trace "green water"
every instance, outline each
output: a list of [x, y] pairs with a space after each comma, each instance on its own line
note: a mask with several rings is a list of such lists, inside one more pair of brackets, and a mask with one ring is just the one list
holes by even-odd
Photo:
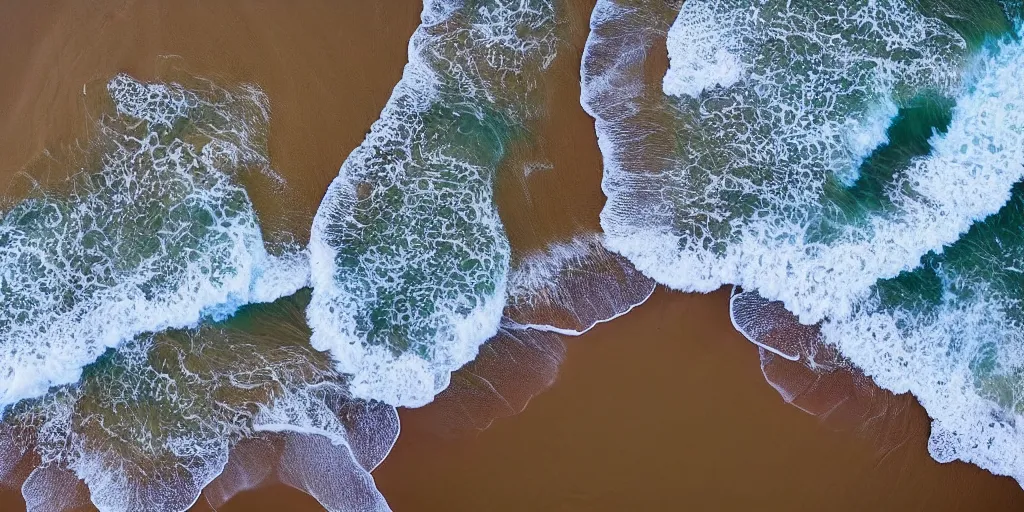
[[273, 303], [242, 307], [232, 319], [188, 330], [173, 330], [137, 337], [116, 350], [110, 350], [83, 371], [82, 379], [77, 384], [53, 389], [45, 397], [21, 402], [8, 411], [4, 424], [15, 431], [23, 444], [31, 445], [45, 462], [58, 462], [79, 472], [96, 494], [115, 497], [123, 503], [136, 498], [168, 508], [188, 504], [225, 461], [230, 446], [253, 434], [263, 412], [281, 400], [297, 401], [309, 415], [336, 416], [332, 409], [345, 401], [344, 377], [336, 373], [328, 356], [311, 348], [303, 314], [310, 297], [308, 289]]
[[[313, 322], [315, 347], [333, 351], [345, 371], [379, 383], [396, 378], [361, 366], [359, 352], [379, 354], [375, 349], [383, 347], [394, 360], [409, 355], [426, 362], [432, 377], [418, 376], [416, 380], [442, 382], [489, 336], [486, 322], [498, 323], [511, 250], [494, 204], [494, 179], [510, 145], [524, 134], [540, 111], [539, 74], [553, 55], [556, 42], [553, 5], [544, 1], [481, 0], [459, 5], [438, 21], [432, 12], [414, 35], [409, 49], [414, 56], [394, 94], [364, 143], [349, 156], [319, 209], [312, 237], [332, 250], [333, 276], [313, 275], [314, 292], [309, 314]], [[314, 243], [314, 269], [322, 256]], [[464, 326], [482, 324], [470, 333]], [[440, 390], [420, 391], [422, 397]], [[386, 363], [368, 363], [374, 369]]]

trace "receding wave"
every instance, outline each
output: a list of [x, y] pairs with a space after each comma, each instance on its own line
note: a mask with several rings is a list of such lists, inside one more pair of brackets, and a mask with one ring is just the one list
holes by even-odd
[[[347, 378], [337, 373], [327, 355], [310, 348], [303, 313], [309, 294], [304, 292], [271, 304], [245, 306], [229, 320], [193, 328], [139, 336], [85, 368], [81, 383], [54, 388], [43, 397], [19, 402], [6, 413], [0, 442], [11, 447], [0, 469], [0, 477], [16, 484], [18, 475], [8, 476], [22, 459], [32, 466], [21, 487], [27, 502], [63, 500], [85, 495], [101, 511], [185, 510], [197, 500], [204, 487], [213, 482], [212, 503], [273, 477], [306, 491], [334, 510], [350, 509], [344, 503], [371, 503], [374, 510], [387, 508], [368, 473], [385, 457], [398, 435], [398, 419], [393, 407], [353, 400], [347, 389]], [[73, 476], [75, 493], [60, 494], [46, 482], [62, 474]], [[244, 460], [256, 450], [260, 454], [257, 461], [230, 464], [231, 459]], [[241, 479], [239, 472], [262, 474], [261, 478]]]
[[870, 440], [881, 457], [887, 457], [916, 436], [925, 434], [911, 414], [913, 399], [909, 394], [896, 395], [878, 386], [833, 345], [825, 342], [818, 326], [804, 325], [778, 301], [770, 301], [752, 292], [739, 292], [735, 290], [729, 305], [733, 324], [746, 338], [759, 347], [760, 365], [765, 379], [780, 395], [784, 401], [818, 418], [831, 429], [856, 432]]
[[497, 331], [504, 304], [510, 249], [493, 201], [494, 174], [510, 142], [537, 113], [535, 92], [538, 73], [550, 63], [555, 51], [554, 8], [550, 0], [494, 0], [466, 4], [436, 0], [425, 2], [421, 24], [411, 38], [408, 64], [385, 109], [361, 146], [350, 155], [326, 194], [313, 223], [311, 242], [313, 297], [308, 314], [315, 348], [332, 352], [341, 372], [351, 375], [354, 395], [406, 406], [424, 405], [448, 385], [451, 372], [474, 358], [480, 345]]
[[237, 175], [249, 169], [268, 170], [262, 134], [267, 121], [264, 95], [252, 87], [231, 92], [211, 86], [200, 94], [172, 84], [144, 84], [121, 74], [106, 85], [116, 110], [105, 114], [85, 158], [83, 169], [52, 190], [38, 189], [5, 213], [0, 225], [0, 366], [0, 407], [45, 393], [48, 387], [78, 381], [82, 366], [141, 333], [192, 325], [202, 318], [223, 316], [245, 303], [269, 300], [293, 292], [306, 283], [307, 267], [301, 256], [274, 257], [265, 250], [256, 215], [245, 191], [237, 183]]
[[[767, 1], [755, 8], [727, 0], [698, 0], [658, 6], [626, 0], [601, 0], [595, 10], [582, 68], [584, 106], [595, 118], [605, 165], [604, 190], [609, 200], [601, 216], [608, 246], [659, 282], [680, 290], [709, 291], [730, 283], [749, 291], [732, 298], [732, 318], [737, 328], [761, 347], [764, 373], [788, 401], [815, 411], [819, 392], [845, 378], [851, 401], [874, 407], [856, 395], [865, 375], [893, 393], [913, 392], [933, 419], [929, 450], [938, 461], [962, 459], [1024, 482], [1024, 441], [1017, 432], [1021, 358], [1019, 288], [1021, 185], [1024, 169], [1024, 97], [1019, 86], [1024, 67], [1024, 48], [1015, 24], [1020, 15], [1020, 3], [864, 1], [837, 2]], [[654, 60], [663, 42], [670, 62]]]
[[394, 407], [352, 399], [347, 377], [337, 372], [328, 355], [311, 348], [304, 313], [309, 301], [307, 252], [287, 245], [268, 247], [242, 181], [249, 173], [263, 173], [284, 184], [270, 169], [266, 149], [267, 101], [258, 88], [244, 86], [229, 91], [197, 78], [190, 85], [143, 83], [121, 74], [106, 84], [107, 101], [100, 101], [96, 128], [87, 145], [55, 164], [80, 170], [67, 179], [34, 188], [7, 211], [0, 226], [0, 301], [0, 362], [2, 402], [0, 436], [0, 484], [19, 485], [29, 510], [65, 510], [90, 504], [103, 511], [187, 510], [213, 481], [211, 503], [245, 487], [232, 463], [259, 446], [268, 446], [257, 465], [245, 467], [308, 492], [332, 510], [388, 508], [368, 473], [387, 455], [399, 432]]
[[568, 241], [549, 244], [544, 250], [524, 255], [510, 274], [508, 284], [508, 299], [505, 311], [506, 323], [523, 328], [551, 331], [567, 335], [579, 335], [589, 330], [599, 323], [611, 320], [629, 312], [634, 307], [644, 302], [654, 292], [655, 282], [637, 271], [630, 262], [621, 256], [608, 251], [602, 244], [603, 237], [598, 234], [581, 234]]
[[443, 436], [487, 429], [496, 419], [522, 413], [532, 398], [555, 383], [566, 349], [562, 336], [577, 336], [602, 323], [624, 315], [647, 300], [655, 289], [655, 282], [636, 271], [628, 261], [602, 247], [600, 234], [585, 233], [563, 242], [555, 242], [540, 250], [526, 254], [513, 267], [509, 275], [508, 299], [501, 325], [497, 333], [483, 345], [475, 359], [452, 374], [451, 383], [423, 413], [432, 416], [431, 425]]

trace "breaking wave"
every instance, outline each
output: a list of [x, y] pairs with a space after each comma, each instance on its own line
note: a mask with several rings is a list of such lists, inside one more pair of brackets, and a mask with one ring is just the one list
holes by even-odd
[[80, 171], [50, 190], [37, 189], [6, 212], [0, 222], [0, 376], [0, 407], [44, 394], [49, 387], [78, 381], [83, 366], [96, 360], [107, 348], [114, 348], [140, 334], [196, 324], [201, 318], [219, 318], [248, 302], [273, 300], [306, 284], [308, 268], [301, 254], [272, 256], [264, 246], [257, 217], [244, 189], [237, 183], [238, 175], [248, 170], [269, 171], [262, 144], [267, 117], [266, 98], [254, 87], [231, 92], [211, 86], [201, 94], [173, 84], [144, 84], [122, 74], [106, 84], [114, 109], [104, 114]]
[[493, 201], [494, 175], [508, 145], [537, 113], [536, 81], [555, 55], [554, 8], [551, 0], [495, 0], [465, 4], [435, 0], [425, 2], [421, 24], [410, 40], [409, 62], [385, 109], [361, 146], [349, 156], [324, 198], [314, 220], [310, 244], [313, 296], [307, 316], [313, 331], [312, 346], [332, 353], [340, 371], [352, 375], [353, 394], [404, 406], [423, 406], [448, 385], [451, 372], [473, 359], [480, 345], [497, 331], [504, 304], [510, 249]]
[[[185, 330], [172, 330], [139, 336], [85, 368], [81, 382], [52, 389], [44, 397], [19, 402], [6, 413], [0, 440], [14, 456], [0, 462], [0, 480], [21, 485], [26, 502], [52, 502], [51, 510], [69, 510], [72, 498], [89, 499], [100, 511], [184, 511], [198, 500], [202, 490], [212, 483], [207, 500], [217, 504], [274, 476], [280, 481], [307, 491], [332, 510], [387, 510], [386, 503], [373, 484], [369, 473], [387, 454], [398, 435], [398, 417], [393, 407], [351, 399], [346, 378], [335, 371], [328, 357], [310, 347], [303, 312], [308, 300], [308, 291], [268, 304], [245, 306], [229, 320]], [[21, 460], [33, 469], [25, 476], [9, 475]], [[75, 492], [56, 492], [54, 479]], [[258, 460], [246, 460], [254, 452], [260, 453]]]
[[[266, 245], [254, 207], [241, 183], [251, 173], [262, 173], [284, 184], [270, 169], [266, 150], [267, 100], [257, 88], [245, 86], [230, 91], [198, 79], [188, 85], [143, 83], [121, 74], [108, 82], [89, 144], [55, 164], [81, 169], [54, 184], [38, 185], [6, 212], [0, 225], [0, 350], [2, 422], [0, 426], [0, 483], [20, 487], [29, 510], [67, 510], [91, 504], [102, 511], [185, 511], [211, 483], [211, 504], [271, 477], [306, 491], [331, 510], [388, 510], [369, 473], [386, 455], [398, 436], [398, 418], [394, 407], [355, 400], [348, 391], [348, 377], [338, 373], [327, 356], [311, 347], [304, 314], [308, 301], [309, 262], [305, 251], [287, 244]], [[231, 463], [262, 449], [259, 464], [242, 467]], [[263, 474], [260, 480], [239, 478], [239, 471]]]
[[731, 283], [749, 291], [732, 297], [732, 319], [737, 328], [761, 348], [764, 373], [789, 402], [820, 412], [821, 391], [841, 380], [851, 393], [832, 405], [864, 404], [865, 418], [877, 418], [870, 393], [858, 395], [868, 377], [892, 393], [912, 392], [933, 418], [929, 450], [938, 461], [961, 459], [1024, 482], [1024, 440], [1018, 432], [1023, 342], [1020, 338], [1023, 202], [1020, 182], [1024, 174], [1024, 48], [1014, 22], [1021, 16], [1019, 4], [984, 1], [957, 2], [851, 1], [842, 2], [766, 1], [755, 5], [727, 0], [697, 0], [655, 5], [627, 0], [601, 0], [594, 12], [582, 68], [585, 108], [594, 116], [605, 161], [604, 190], [609, 199], [602, 214], [606, 245], [662, 284], [684, 291], [710, 291]]

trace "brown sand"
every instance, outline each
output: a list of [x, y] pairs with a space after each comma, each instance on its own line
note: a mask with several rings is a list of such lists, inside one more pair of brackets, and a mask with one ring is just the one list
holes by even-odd
[[[905, 442], [895, 446], [851, 433], [835, 433], [815, 418], [785, 404], [761, 376], [756, 349], [730, 329], [726, 294], [691, 296], [660, 291], [644, 306], [569, 343], [569, 354], [555, 387], [535, 398], [523, 414], [501, 420], [479, 436], [446, 441], [430, 435], [423, 415], [403, 414], [403, 433], [390, 458], [375, 473], [380, 488], [395, 510], [716, 510], [745, 509], [792, 510], [1000, 510], [1024, 507], [1024, 495], [1016, 483], [962, 463], [939, 465], [928, 458], [925, 448], [927, 421], [919, 407], [907, 412]], [[418, 21], [419, 1], [200, 2], [196, 0], [159, 2], [106, 0], [99, 2], [9, 0], [0, 6], [0, 146], [0, 190], [18, 170], [45, 148], [68, 144], [83, 132], [81, 85], [123, 70], [147, 79], [158, 71], [159, 55], [179, 55], [186, 70], [198, 75], [260, 84], [272, 104], [271, 153], [273, 165], [302, 195], [300, 210], [310, 217], [328, 183], [376, 117], [401, 73], [408, 37]], [[517, 251], [594, 227], [603, 199], [599, 189], [600, 161], [591, 121], [578, 106], [578, 68], [591, 2], [572, 0], [564, 29], [568, 42], [547, 79], [552, 112], [528, 143], [520, 144], [501, 175], [498, 200]], [[276, 486], [243, 494], [221, 509], [228, 511], [319, 511], [314, 500], [296, 491]], [[0, 494], [0, 510], [22, 510], [19, 496]], [[525, 178], [512, 171], [540, 161], [552, 165]]]
[[[10, 182], [12, 176], [47, 148], [69, 145], [86, 130], [82, 85], [108, 79], [118, 72], [127, 72], [143, 80], [155, 79], [167, 57], [175, 56], [187, 73], [231, 83], [257, 83], [271, 100], [270, 153], [274, 169], [284, 176], [302, 199], [300, 208], [311, 218], [323, 194], [347, 154], [358, 145], [390, 95], [406, 61], [407, 40], [419, 22], [420, 4], [411, 1], [389, 2], [310, 0], [283, 2], [272, 0], [233, 1], [169, 0], [108, 0], [84, 2], [73, 0], [44, 0], [28, 2], [13, 0], [0, 3], [0, 127], [0, 191]], [[276, 198], [253, 197], [260, 208]]]

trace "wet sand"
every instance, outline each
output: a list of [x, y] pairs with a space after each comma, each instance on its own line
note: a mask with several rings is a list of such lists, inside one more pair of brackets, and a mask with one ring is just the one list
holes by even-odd
[[[412, 1], [382, 2], [311, 0], [284, 3], [272, 0], [186, 1], [108, 0], [81, 2], [73, 0], [46, 0], [30, 2], [11, 0], [0, 3], [0, 129], [0, 192], [10, 186], [13, 176], [46, 149], [72, 145], [89, 127], [82, 86], [124, 72], [143, 80], [157, 80], [169, 63], [192, 75], [212, 79], [224, 85], [256, 83], [270, 98], [271, 117], [269, 150], [273, 168], [286, 179], [293, 194], [293, 215], [311, 218], [323, 194], [349, 152], [359, 144], [384, 105], [406, 62], [408, 38], [419, 23], [420, 3]], [[281, 197], [262, 197], [257, 190], [252, 197], [261, 212], [274, 210]], [[308, 237], [308, 219], [299, 218], [292, 223], [303, 226], [302, 239]]]
[[[763, 380], [756, 349], [730, 328], [726, 292], [697, 297], [660, 290], [646, 305], [579, 338], [568, 339], [568, 355], [554, 387], [536, 397], [522, 414], [500, 420], [480, 435], [448, 439], [432, 434], [431, 414], [403, 410], [403, 432], [392, 454], [375, 473], [379, 487], [396, 511], [437, 510], [865, 510], [1001, 510], [1024, 507], [1024, 492], [1009, 478], [998, 478], [965, 463], [938, 465], [926, 453], [927, 419], [919, 406], [905, 411], [898, 443], [841, 431], [789, 405]], [[359, 143], [401, 75], [408, 37], [418, 22], [420, 4], [414, 1], [234, 2], [17, 2], [0, 3], [0, 101], [0, 179], [6, 180], [47, 147], [72, 143], [85, 127], [80, 98], [82, 84], [125, 70], [144, 79], [159, 73], [159, 55], [178, 55], [185, 69], [199, 76], [259, 84], [271, 99], [271, 165], [297, 190], [293, 223], [306, 222], [344, 158]], [[515, 150], [499, 176], [498, 201], [514, 247], [519, 252], [595, 228], [601, 204], [600, 159], [591, 121], [579, 106], [578, 68], [591, 2], [573, 0], [565, 18], [566, 43], [547, 78], [547, 104], [558, 107]], [[314, 499], [281, 485], [243, 493], [220, 511], [320, 511]], [[15, 493], [0, 494], [0, 510], [20, 510], [25, 506]], [[256, 197], [261, 212], [274, 211], [276, 197]], [[524, 164], [550, 164], [525, 177]]]

